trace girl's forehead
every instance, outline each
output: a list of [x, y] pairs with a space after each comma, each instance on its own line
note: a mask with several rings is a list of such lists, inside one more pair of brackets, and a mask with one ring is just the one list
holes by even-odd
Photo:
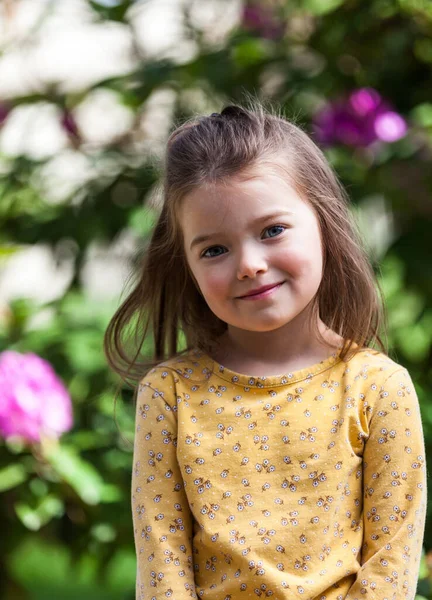
[[263, 173], [250, 176], [235, 176], [213, 183], [209, 183], [196, 188], [182, 199], [179, 216], [181, 220], [221, 217], [223, 213], [232, 215], [243, 214], [256, 215], [268, 210], [281, 209], [294, 212], [303, 211], [305, 207], [305, 202], [298, 193], [285, 178], [272, 173]]

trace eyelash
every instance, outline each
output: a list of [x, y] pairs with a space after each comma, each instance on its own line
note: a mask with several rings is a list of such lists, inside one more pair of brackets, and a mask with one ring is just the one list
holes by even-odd
[[[222, 255], [223, 253], [216, 256], [205, 256], [205, 253], [214, 248], [219, 248], [223, 246], [211, 246], [209, 247], [203, 251], [200, 257], [203, 258], [209, 259], [214, 258], [216, 258]], [[277, 228], [281, 228], [285, 231], [287, 228], [286, 226], [277, 224], [278, 225], [273, 225], [265, 229], [264, 232], [266, 232], [272, 229]], [[275, 237], [277, 237], [281, 234], [277, 234], [276, 236], [272, 236], [269, 238], [264, 238], [267, 239], [271, 239]]]

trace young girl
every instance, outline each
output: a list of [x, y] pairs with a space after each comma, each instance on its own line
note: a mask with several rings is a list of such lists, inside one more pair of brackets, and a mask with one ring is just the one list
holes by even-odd
[[[414, 599], [422, 549], [427, 501], [425, 451], [419, 403], [408, 371], [387, 356], [381, 340], [382, 314], [373, 273], [350, 219], [345, 193], [320, 150], [300, 128], [258, 105], [247, 108], [233, 106], [186, 123], [173, 132], [167, 144], [164, 202], [137, 285], [115, 315], [106, 333], [106, 353], [117, 372], [138, 377], [132, 488], [133, 521], [137, 559], [137, 598], [148, 600], [174, 599], [237, 600], [257, 598], [320, 600], [393, 600]], [[120, 337], [136, 315], [135, 338], [144, 324], [140, 345], [151, 327], [155, 349], [153, 367], [146, 375], [135, 357], [129, 358]], [[187, 349], [179, 353], [180, 334]]]

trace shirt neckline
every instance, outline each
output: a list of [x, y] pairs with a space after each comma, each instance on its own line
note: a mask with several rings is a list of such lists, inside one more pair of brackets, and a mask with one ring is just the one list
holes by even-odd
[[203, 351], [198, 349], [194, 350], [194, 356], [204, 362], [204, 371], [208, 374], [213, 374], [226, 381], [247, 387], [256, 387], [260, 388], [267, 387], [274, 387], [289, 384], [307, 379], [330, 368], [342, 360], [340, 356], [343, 346], [341, 345], [327, 358], [319, 362], [295, 371], [279, 375], [259, 376], [236, 372], [219, 363]]

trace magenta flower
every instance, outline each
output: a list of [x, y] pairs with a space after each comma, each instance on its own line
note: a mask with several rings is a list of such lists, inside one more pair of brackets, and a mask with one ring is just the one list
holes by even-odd
[[394, 111], [388, 102], [384, 100], [377, 91], [371, 88], [361, 88], [352, 92], [348, 98], [334, 101], [329, 104], [315, 116], [313, 124], [317, 139], [322, 145], [341, 144], [358, 147], [365, 147], [377, 141], [393, 142], [405, 136], [407, 131], [407, 125], [404, 119]]
[[0, 126], [1, 126], [8, 116], [10, 111], [10, 109], [7, 105], [0, 103]]
[[80, 135], [78, 127], [75, 119], [73, 115], [70, 111], [66, 110], [63, 113], [60, 121], [62, 126], [65, 130], [68, 135], [76, 139], [80, 139]]
[[33, 353], [23, 354], [13, 351], [4, 351], [0, 356], [0, 435], [5, 438], [13, 436], [19, 436], [29, 442], [40, 442], [42, 437], [52, 437], [57, 438], [63, 433], [72, 428], [73, 422], [71, 399], [65, 387], [48, 362]]
[[264, 38], [271, 39], [275, 39], [281, 37], [284, 32], [284, 25], [279, 21], [270, 7], [263, 6], [262, 3], [252, 2], [246, 2], [243, 8], [242, 24], [244, 28], [255, 32]]
[[393, 142], [405, 136], [407, 129], [407, 125], [404, 119], [397, 113], [392, 111], [388, 111], [378, 115], [375, 121], [375, 130], [379, 139], [388, 142]]

